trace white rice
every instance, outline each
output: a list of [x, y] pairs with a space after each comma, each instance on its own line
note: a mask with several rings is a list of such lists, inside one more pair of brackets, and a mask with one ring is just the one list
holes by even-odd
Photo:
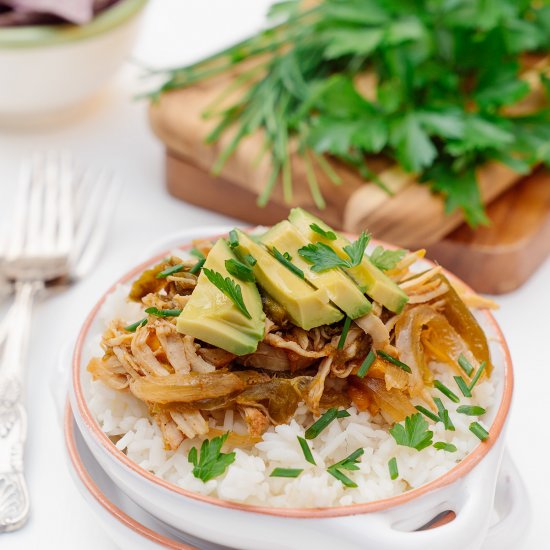
[[[252, 449], [236, 449], [236, 458], [223, 475], [206, 483], [194, 477], [187, 456], [191, 447], [201, 445], [196, 441], [185, 440], [175, 452], [165, 450], [159, 428], [148, 416], [146, 407], [130, 393], [112, 390], [100, 381], [93, 382], [84, 367], [83, 377], [90, 409], [103, 431], [115, 441], [116, 446], [141, 467], [178, 486], [199, 493], [239, 502], [280, 507], [320, 507], [361, 503], [390, 497], [420, 486], [442, 475], [468, 455], [481, 442], [469, 430], [470, 423], [476, 419], [456, 412], [457, 405], [434, 389], [434, 394], [441, 398], [448, 411], [457, 431], [446, 431], [441, 422], [429, 427], [434, 433], [433, 441], [444, 441], [455, 445], [459, 451], [451, 453], [430, 447], [420, 451], [397, 445], [380, 415], [375, 416], [349, 407], [350, 417], [335, 420], [309, 444], [317, 465], [312, 465], [305, 460], [297, 439], [315, 419], [302, 404], [290, 424], [270, 428]], [[138, 304], [126, 302], [129, 287], [121, 286], [106, 301], [92, 329], [84, 359], [83, 367], [92, 356], [101, 354], [99, 343], [106, 321], [118, 317], [130, 323], [142, 317], [142, 311]], [[493, 339], [491, 345], [495, 370], [491, 378], [478, 383], [471, 399], [462, 398], [460, 404], [477, 404], [488, 410], [480, 422], [489, 427], [500, 400], [503, 375], [502, 351]], [[359, 448], [365, 449], [357, 471], [347, 473], [357, 484], [358, 488], [347, 488], [326, 471], [326, 467], [342, 459]], [[246, 428], [239, 416], [228, 410], [212, 425], [224, 430], [232, 429], [245, 434]], [[268, 477], [275, 467], [304, 469], [297, 479]], [[448, 387], [457, 389], [448, 367], [436, 364], [431, 367]], [[399, 476], [394, 482], [389, 478], [388, 462], [393, 456], [397, 459]]]

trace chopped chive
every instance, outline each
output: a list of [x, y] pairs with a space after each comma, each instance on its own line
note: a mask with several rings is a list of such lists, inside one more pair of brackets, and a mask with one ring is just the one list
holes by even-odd
[[192, 266], [189, 272], [192, 274], [196, 275], [202, 268], [204, 265], [206, 261], [206, 258], [201, 258], [203, 259], [199, 259], [196, 264]]
[[225, 261], [225, 266], [228, 272], [239, 280], [247, 282], [255, 282], [256, 280], [253, 272], [251, 268], [247, 265], [232, 258]]
[[454, 376], [454, 380], [464, 396], [468, 398], [472, 397], [471, 391], [470, 390], [468, 386], [464, 380], [461, 376]]
[[350, 317], [346, 317], [343, 327], [341, 335], [337, 345], [337, 349], [342, 350], [345, 343], [346, 338], [349, 331], [352, 320]]
[[393, 480], [397, 479], [398, 475], [399, 475], [397, 462], [396, 457], [394, 457], [390, 459], [388, 463], [388, 467], [390, 475], [391, 480]]
[[457, 448], [454, 444], [450, 444], [445, 442], [437, 442], [433, 444], [433, 447], [438, 450], [443, 450], [447, 452], [456, 452]]
[[257, 261], [251, 254], [246, 254], [244, 257], [244, 259], [249, 265], [254, 266], [256, 265]]
[[451, 431], [455, 431], [455, 427], [451, 419], [448, 411], [445, 407], [442, 402], [439, 398], [435, 397], [433, 400], [437, 407], [439, 415], [439, 417], [444, 425], [445, 429]]
[[459, 366], [461, 367], [468, 376], [472, 376], [471, 375], [474, 370], [474, 368], [468, 360], [464, 355], [465, 354], [460, 354], [458, 361]]
[[442, 393], [455, 403], [458, 403], [460, 400], [458, 396], [454, 393], [446, 386], [438, 380], [434, 380], [434, 387], [435, 387]]
[[155, 307], [150, 307], [145, 310], [146, 313], [159, 317], [176, 317], [180, 315], [183, 309], [170, 309], [160, 310]]
[[382, 358], [391, 363], [397, 366], [406, 372], [411, 373], [412, 373], [412, 371], [410, 367], [406, 364], [397, 359], [385, 352], [380, 350], [377, 350], [377, 355]]
[[486, 367], [486, 363], [487, 362], [483, 361], [472, 379], [469, 388], [470, 392], [472, 391]]
[[279, 262], [296, 275], [302, 279], [306, 279], [305, 278], [303, 271], [292, 263], [285, 255], [280, 252], [274, 247], [272, 247], [271, 250], [274, 256]]
[[288, 261], [291, 261], [292, 260], [292, 256], [287, 252], [284, 252], [283, 255]]
[[489, 434], [486, 429], [477, 422], [472, 422], [469, 427], [469, 430], [477, 437], [482, 441], [488, 440]]
[[340, 461], [330, 466], [330, 468], [341, 469], [339, 468], [350, 470], [357, 470], [360, 468], [356, 464], [359, 460], [359, 459], [364, 453], [364, 448], [359, 448]]
[[147, 322], [147, 317], [125, 327], [123, 329], [129, 332], [135, 332], [139, 327], [144, 326]]
[[305, 439], [313, 439], [319, 435], [336, 417], [337, 419], [338, 411], [336, 408], [331, 408], [326, 411], [319, 419], [306, 430], [305, 435]]
[[303, 438], [299, 436], [297, 436], [297, 437], [305, 458], [307, 462], [312, 463], [310, 464], [316, 465], [315, 459], [314, 459], [310, 448], [307, 441]]
[[312, 230], [325, 238], [329, 240], [336, 240], [337, 236], [336, 235], [333, 231], [327, 231], [322, 229], [318, 224], [314, 223], [313, 222], [310, 226], [311, 230]]
[[368, 371], [372, 365], [376, 357], [376, 356], [375, 352], [371, 349], [368, 354], [365, 358], [360, 367], [356, 375], [360, 378], [364, 378]]
[[156, 276], [157, 279], [161, 279], [166, 278], [170, 275], [171, 275], [180, 271], [184, 268], [184, 264], [176, 264], [178, 265], [171, 266], [158, 273]]
[[349, 412], [346, 410], [339, 410], [337, 413], [336, 419], [337, 418], [343, 418], [351, 416]]
[[205, 259], [205, 255], [198, 249], [195, 247], [193, 247], [190, 251], [189, 253], [199, 259]]
[[238, 235], [235, 229], [234, 229], [229, 232], [228, 239], [230, 248], [236, 248], [239, 244], [239, 240]]
[[462, 405], [457, 408], [457, 412], [465, 415], [472, 416], [480, 416], [486, 413], [486, 411], [483, 407], [477, 406]]
[[327, 472], [338, 480], [342, 482], [344, 486], [351, 488], [356, 488], [357, 484], [339, 470], [338, 469], [333, 467], [328, 467]]
[[281, 468], [277, 467], [271, 472], [270, 477], [294, 478], [297, 478], [303, 471], [303, 469]]
[[416, 410], [417, 410], [435, 422], [439, 422], [440, 418], [432, 412], [426, 408], [420, 405], [419, 406], [415, 406]]

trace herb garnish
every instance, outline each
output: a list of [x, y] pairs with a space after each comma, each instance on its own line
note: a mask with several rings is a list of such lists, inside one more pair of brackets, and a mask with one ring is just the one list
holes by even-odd
[[232, 279], [228, 277], [224, 278], [223, 275], [215, 271], [204, 267], [203, 272], [211, 282], [213, 284], [236, 305], [236, 306], [248, 319], [252, 318], [246, 307], [244, 302], [240, 285], [235, 283]]
[[348, 411], [344, 409], [345, 410], [339, 410], [337, 414], [336, 418], [340, 419], [341, 418], [345, 418], [351, 416], [349, 412]]
[[383, 271], [394, 269], [398, 263], [398, 262], [402, 260], [406, 253], [406, 250], [401, 249], [393, 250], [385, 249], [379, 245], [375, 247], [375, 248], [369, 258], [372, 263], [379, 269]]
[[469, 388], [470, 392], [471, 392], [477, 383], [481, 375], [485, 369], [486, 367], [486, 363], [484, 360], [479, 367], [471, 381]]
[[297, 438], [305, 458], [307, 462], [312, 463], [310, 464], [316, 465], [315, 459], [314, 459], [310, 448], [308, 444], [307, 440], [299, 436], [297, 436]]
[[253, 272], [251, 268], [243, 263], [237, 260], [233, 259], [229, 259], [225, 261], [225, 266], [228, 272], [240, 280], [247, 282], [255, 282], [256, 280]]
[[328, 467], [327, 472], [340, 481], [347, 487], [352, 488], [357, 487], [357, 484], [344, 474], [341, 471], [342, 469], [350, 471], [360, 470], [357, 464], [360, 458], [364, 453], [364, 448], [359, 448], [344, 459]]
[[458, 363], [459, 365], [467, 375], [467, 376], [471, 376], [474, 370], [474, 368], [465, 356], [461, 353], [458, 359]]
[[316, 272], [320, 272], [340, 267], [343, 268], [352, 268], [357, 266], [362, 261], [366, 247], [370, 239], [370, 235], [363, 231], [357, 240], [344, 247], [343, 250], [349, 258], [348, 260], [339, 257], [337, 253], [329, 246], [321, 242], [313, 244], [309, 244], [299, 249], [299, 255], [312, 264], [311, 269]]
[[313, 222], [310, 226], [311, 230], [312, 230], [328, 240], [336, 240], [337, 236], [336, 235], [333, 231], [328, 231], [321, 228], [318, 224], [314, 223]]
[[420, 451], [432, 444], [433, 433], [429, 428], [428, 424], [420, 412], [405, 418], [405, 424], [396, 423], [389, 431], [392, 436], [398, 445], [410, 447]]
[[435, 387], [442, 393], [452, 401], [452, 402], [457, 403], [460, 401], [459, 397], [446, 386], [441, 382], [438, 380], [434, 380], [434, 387]]
[[257, 262], [256, 258], [254, 258], [251, 254], [247, 254], [244, 256], [244, 260], [251, 266], [255, 266]]
[[377, 350], [377, 355], [387, 361], [397, 366], [406, 372], [411, 373], [413, 373], [411, 369], [408, 365], [385, 352], [381, 350]]
[[277, 467], [271, 472], [270, 477], [294, 478], [297, 478], [303, 471], [303, 469], [283, 468]]
[[341, 334], [337, 345], [337, 349], [339, 350], [343, 349], [344, 344], [348, 334], [352, 320], [350, 317], [346, 316]]
[[486, 411], [483, 407], [479, 406], [460, 405], [457, 409], [458, 413], [470, 416], [481, 416], [486, 413]]
[[206, 482], [224, 473], [226, 469], [235, 459], [235, 452], [227, 453], [222, 453], [221, 449], [229, 434], [227, 433], [221, 436], [216, 437], [211, 440], [205, 439], [201, 446], [199, 458], [197, 448], [193, 447], [188, 454], [188, 461], [194, 465], [192, 472], [195, 477]]
[[147, 318], [144, 318], [140, 320], [123, 328], [127, 331], [130, 332], [135, 332], [139, 327], [144, 326], [147, 322]]
[[156, 278], [159, 279], [167, 278], [169, 276], [180, 271], [184, 268], [184, 264], [179, 264], [172, 266], [170, 266], [162, 271], [158, 273], [157, 272]]
[[197, 263], [192, 266], [189, 272], [192, 274], [196, 275], [203, 267], [206, 261], [206, 258], [202, 258], [197, 261]]
[[457, 448], [454, 444], [450, 444], [445, 442], [437, 442], [433, 444], [433, 447], [438, 450], [443, 450], [447, 452], [456, 452]]
[[397, 461], [396, 457], [392, 457], [389, 461], [388, 463], [388, 467], [390, 475], [390, 479], [393, 480], [397, 479], [399, 475]]
[[168, 309], [160, 310], [155, 307], [150, 307], [144, 310], [147, 313], [159, 317], [178, 317], [181, 313], [183, 309]]
[[228, 242], [231, 249], [236, 248], [239, 244], [239, 240], [237, 232], [235, 229], [234, 229], [229, 232], [228, 237]]
[[287, 258], [287, 253], [283, 254], [279, 251], [278, 251], [276, 247], [272, 247], [271, 250], [275, 258], [290, 271], [302, 279], [306, 279], [305, 278], [303, 271], [292, 263], [289, 258], [290, 256], [289, 254]]
[[[468, 398], [472, 397], [472, 395], [469, 387], [462, 377], [460, 376], [455, 376], [453, 377], [457, 385], [464, 396]], [[456, 403], [460, 402], [457, 399]]]
[[358, 370], [357, 375], [360, 378], [364, 378], [368, 371], [372, 365], [376, 357], [375, 351], [371, 349], [365, 358], [360, 367]]
[[438, 410], [439, 417], [444, 426], [446, 430], [455, 431], [455, 427], [450, 417], [448, 410], [444, 406], [440, 398], [434, 397], [433, 400]]
[[[344, 412], [344, 411], [340, 411], [336, 408], [330, 408], [313, 424], [306, 430], [305, 435], [305, 439], [313, 439], [319, 435], [333, 420], [339, 417], [339, 414]], [[347, 413], [345, 416], [349, 416], [349, 412], [345, 411]]]
[[414, 408], [435, 422], [440, 422], [441, 418], [428, 409], [420, 405], [416, 406]]
[[477, 422], [472, 422], [469, 427], [469, 430], [477, 437], [482, 441], [484, 441], [488, 439], [489, 435], [488, 431], [479, 423]]
[[207, 258], [205, 256], [198, 248], [194, 247], [190, 250], [190, 252], [189, 253], [199, 259], [199, 260]]

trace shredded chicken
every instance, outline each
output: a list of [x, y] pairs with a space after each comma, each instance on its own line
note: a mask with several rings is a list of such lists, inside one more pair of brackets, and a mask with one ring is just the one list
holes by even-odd
[[200, 356], [198, 355], [195, 347], [194, 338], [190, 336], [186, 335], [184, 339], [185, 354], [191, 366], [193, 371], [201, 373], [205, 373], [214, 372], [216, 369], [216, 367], [206, 361]]

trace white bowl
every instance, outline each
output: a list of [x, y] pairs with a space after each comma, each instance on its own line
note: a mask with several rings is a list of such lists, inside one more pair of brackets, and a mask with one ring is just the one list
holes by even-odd
[[0, 29], [0, 121], [9, 123], [27, 121], [57, 113], [78, 105], [96, 93], [124, 62], [133, 46], [138, 26], [139, 15], [147, 0], [122, 0], [101, 13], [89, 23], [81, 26], [61, 24], [57, 25], [10, 27]]
[[[167, 482], [138, 466], [116, 447], [101, 430], [87, 406], [84, 386], [87, 374], [85, 370], [86, 360], [82, 355], [90, 333], [99, 328], [98, 312], [106, 296], [120, 283], [132, 280], [148, 266], [166, 256], [166, 251], [136, 267], [116, 283], [96, 305], [83, 326], [75, 348], [70, 396], [75, 418], [86, 442], [97, 460], [115, 483], [138, 504], [165, 522], [179, 529], [185, 521], [185, 531], [195, 536], [220, 544], [251, 550], [267, 550], [315, 548], [319, 550], [338, 548], [343, 549], [375, 548], [379, 550], [419, 550], [442, 547], [446, 550], [479, 549], [485, 540], [490, 527], [497, 482], [504, 449], [504, 434], [513, 390], [513, 374], [510, 354], [496, 321], [487, 310], [477, 316], [487, 333], [490, 342], [498, 400], [489, 430], [489, 439], [448, 472], [434, 481], [395, 497], [369, 503], [319, 509], [289, 509], [244, 505], [194, 493]], [[429, 530], [417, 530], [448, 510], [446, 523]], [[171, 242], [168, 251], [191, 240], [182, 238]], [[513, 539], [509, 529], [503, 540], [508, 541]], [[497, 532], [507, 532], [500, 527]]]

